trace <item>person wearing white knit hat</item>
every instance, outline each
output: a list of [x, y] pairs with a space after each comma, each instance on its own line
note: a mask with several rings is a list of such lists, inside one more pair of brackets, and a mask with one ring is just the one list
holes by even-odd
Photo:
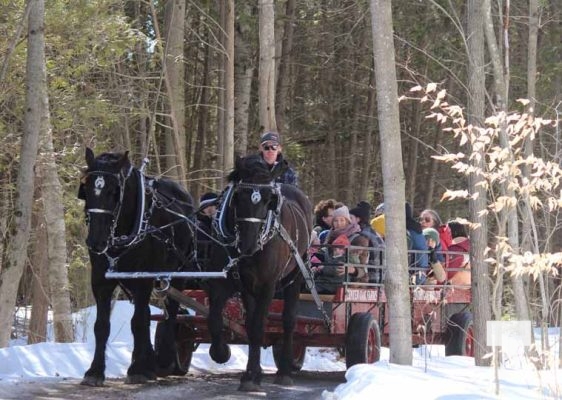
[[347, 206], [343, 205], [342, 206], [334, 210], [332, 222], [332, 227], [326, 239], [325, 243], [330, 244], [339, 236], [343, 234], [349, 237], [353, 234], [359, 232], [361, 229], [359, 225], [356, 222], [352, 223], [351, 220], [349, 210]]

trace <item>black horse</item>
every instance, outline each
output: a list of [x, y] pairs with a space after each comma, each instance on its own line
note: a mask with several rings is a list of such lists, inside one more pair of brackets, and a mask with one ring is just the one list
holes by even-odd
[[225, 248], [217, 246], [212, 253], [211, 265], [222, 266], [227, 262], [228, 278], [224, 280], [212, 280], [208, 281], [210, 305], [208, 323], [211, 339], [210, 356], [215, 362], [224, 363], [230, 358], [230, 350], [222, 334], [223, 323], [221, 315], [226, 301], [236, 292], [240, 292], [246, 315], [245, 323], [249, 346], [249, 355], [246, 370], [242, 375], [239, 391], [257, 391], [261, 383], [260, 350], [264, 341], [264, 325], [268, 310], [277, 289], [282, 293], [284, 299], [282, 353], [275, 382], [284, 385], [292, 384], [291, 374], [293, 365], [293, 332], [295, 327], [298, 296], [303, 280], [303, 276], [297, 265], [294, 254], [306, 258], [312, 226], [312, 206], [306, 195], [295, 186], [274, 183], [275, 179], [283, 174], [287, 165], [282, 163], [278, 164], [271, 170], [259, 155], [237, 159], [235, 168], [228, 178], [230, 184], [222, 195], [222, 202], [217, 219], [221, 240], [231, 232], [230, 246]]
[[170, 180], [148, 178], [130, 163], [127, 153], [104, 153], [96, 157], [91, 149], [86, 148], [87, 169], [83, 176], [79, 191], [79, 198], [85, 200], [85, 209], [88, 226], [87, 245], [92, 266], [91, 283], [97, 307], [97, 312], [94, 330], [96, 342], [94, 358], [82, 381], [84, 385], [101, 386], [105, 379], [105, 350], [110, 330], [110, 310], [112, 295], [117, 285], [121, 286], [134, 304], [134, 314], [131, 321], [131, 328], [134, 338], [132, 362], [127, 372], [127, 383], [143, 383], [160, 375], [185, 373], [178, 364], [175, 343], [175, 326], [179, 303], [166, 298], [166, 308], [169, 317], [162, 327], [160, 349], [155, 353], [150, 338], [150, 317], [149, 302], [155, 281], [151, 277], [140, 279], [106, 279], [106, 272], [131, 273], [141, 271], [153, 272], [182, 270], [191, 266], [194, 246], [193, 224], [190, 219], [194, 211], [192, 197], [176, 183]]

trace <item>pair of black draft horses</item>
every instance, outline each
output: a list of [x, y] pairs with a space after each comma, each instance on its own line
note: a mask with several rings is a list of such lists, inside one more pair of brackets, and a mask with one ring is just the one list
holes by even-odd
[[[127, 153], [104, 153], [96, 157], [91, 149], [86, 149], [87, 168], [81, 181], [79, 197], [84, 200], [88, 229], [87, 243], [92, 266], [91, 283], [97, 306], [97, 315], [94, 328], [96, 343], [94, 358], [81, 384], [96, 386], [102, 385], [105, 378], [105, 351], [110, 329], [110, 309], [113, 290], [120, 285], [133, 301], [135, 310], [131, 321], [134, 343], [132, 362], [127, 372], [127, 383], [140, 383], [170, 374], [181, 374], [175, 343], [176, 321], [178, 303], [167, 297], [165, 303], [168, 317], [162, 327], [162, 339], [155, 353], [150, 338], [150, 317], [149, 302], [155, 279], [106, 279], [106, 272], [136, 273], [182, 271], [200, 271], [197, 256], [195, 209], [191, 196], [172, 180], [150, 178], [131, 164]], [[258, 155], [237, 159], [235, 168], [228, 177], [229, 184], [221, 197], [219, 229], [214, 229], [210, 262], [202, 267], [208, 271], [227, 271], [227, 279], [209, 279], [206, 284], [210, 301], [208, 323], [211, 340], [210, 355], [215, 362], [224, 363], [230, 358], [230, 349], [223, 339], [222, 310], [228, 298], [240, 291], [245, 310], [249, 352], [247, 367], [238, 390], [251, 391], [259, 389], [261, 380], [260, 354], [268, 308], [276, 290], [282, 290], [284, 299], [283, 322], [284, 329], [282, 355], [286, 357], [280, 360], [276, 383], [290, 386], [292, 366], [292, 338], [295, 325], [298, 295], [303, 279], [296, 262], [295, 252], [305, 260], [312, 226], [312, 207], [307, 197], [295, 186], [274, 184], [275, 179], [285, 172], [286, 164], [280, 163], [271, 170]], [[182, 280], [173, 279], [171, 285], [181, 288]], [[231, 232], [226, 239], [223, 231]]]

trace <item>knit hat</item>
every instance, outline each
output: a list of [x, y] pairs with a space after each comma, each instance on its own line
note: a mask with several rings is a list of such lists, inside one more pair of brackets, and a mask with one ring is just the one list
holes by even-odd
[[440, 243], [439, 233], [436, 229], [432, 228], [427, 228], [423, 229], [423, 234], [426, 239], [431, 239], [435, 241], [435, 245], [438, 246]]
[[281, 139], [279, 133], [275, 132], [267, 132], [261, 135], [260, 144], [264, 145], [262, 144], [269, 142], [274, 142], [278, 144], [281, 144]]
[[349, 238], [345, 235], [341, 234], [343, 235], [338, 236], [332, 243], [332, 245], [339, 246], [349, 246], [350, 244]]
[[369, 221], [371, 208], [370, 204], [364, 201], [362, 201], [358, 203], [356, 207], [350, 210], [349, 209], [349, 213], [355, 216], [359, 219], [361, 223], [368, 223]]
[[333, 214], [333, 218], [339, 217], [343, 217], [347, 219], [351, 223], [349, 211], [348, 207], [344, 205], [334, 210]]
[[202, 209], [207, 207], [211, 205], [215, 202], [218, 197], [219, 196], [215, 193], [211, 192], [207, 192], [200, 197], [199, 206]]
[[385, 213], [385, 205], [384, 203], [380, 203], [376, 208], [374, 214], [375, 218], [376, 217], [380, 215]]

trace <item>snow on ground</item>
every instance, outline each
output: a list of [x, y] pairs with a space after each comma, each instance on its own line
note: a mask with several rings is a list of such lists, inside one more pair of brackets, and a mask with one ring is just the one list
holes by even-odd
[[[512, 348], [499, 370], [499, 395], [497, 397], [494, 368], [476, 367], [472, 358], [456, 356], [444, 357], [444, 346], [424, 346], [413, 350], [413, 366], [402, 366], [389, 363], [389, 350], [384, 348], [379, 362], [370, 365], [362, 364], [350, 368], [346, 374], [346, 383], [338, 386], [333, 392], [325, 391], [323, 395], [325, 400], [357, 400], [388, 397], [395, 398], [439, 399], [562, 399], [562, 373], [556, 368], [538, 372], [522, 355], [522, 348]], [[91, 362], [94, 350], [93, 325], [95, 318], [95, 307], [83, 310], [75, 315], [77, 338], [75, 343], [65, 344], [49, 342], [25, 346], [21, 340], [13, 342], [10, 347], [0, 349], [0, 393], [9, 393], [10, 387], [26, 380], [41, 380], [50, 381], [65, 378], [81, 378]], [[128, 302], [118, 301], [112, 314], [112, 329], [107, 348], [107, 378], [124, 377], [131, 359], [132, 341], [129, 325], [132, 307]], [[190, 371], [222, 372], [226, 370], [241, 371], [245, 368], [247, 356], [246, 346], [232, 346], [232, 356], [228, 363], [221, 365], [215, 363], [208, 357], [208, 345], [202, 344], [194, 354]], [[335, 350], [318, 348], [308, 348], [303, 369], [314, 371], [345, 371], [345, 362], [339, 358]], [[267, 370], [275, 370], [271, 349], [262, 352], [262, 367]], [[556, 330], [551, 330], [552, 344], [558, 340]], [[151, 330], [154, 336], [156, 322], [152, 323]]]

